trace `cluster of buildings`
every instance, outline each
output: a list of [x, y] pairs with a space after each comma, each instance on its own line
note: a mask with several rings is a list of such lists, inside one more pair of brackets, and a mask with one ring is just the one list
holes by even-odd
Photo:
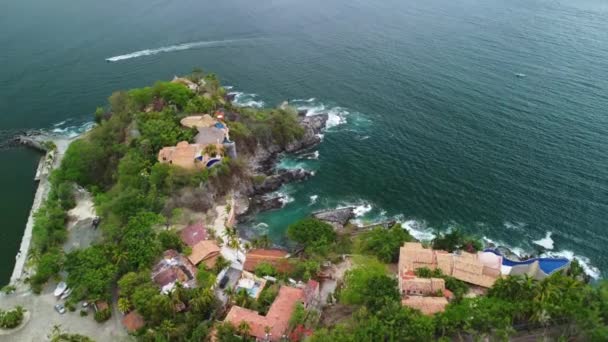
[[318, 281], [310, 280], [302, 287], [281, 286], [278, 294], [265, 316], [261, 315], [255, 311], [238, 306], [233, 306], [226, 316], [225, 321], [237, 327], [244, 322], [250, 327], [249, 335], [257, 340], [268, 341], [278, 341], [286, 338], [289, 331], [289, 322], [298, 303], [301, 303], [305, 309], [318, 309], [318, 303], [320, 303], [320, 287]]
[[189, 170], [209, 168], [221, 162], [221, 158], [225, 155], [233, 159], [237, 157], [236, 146], [229, 138], [229, 129], [223, 121], [224, 113], [219, 111], [212, 116], [208, 114], [189, 116], [182, 119], [180, 123], [185, 127], [199, 131], [195, 137], [195, 143], [189, 143], [186, 141], [181, 141], [175, 146], [168, 146], [161, 149], [158, 154], [158, 160], [160, 163], [176, 165]]
[[461, 251], [452, 253], [423, 247], [421, 243], [415, 242], [406, 242], [400, 249], [398, 272], [399, 289], [402, 296], [402, 304], [417, 309], [426, 314], [432, 314], [443, 311], [448, 303], [453, 297], [452, 293], [445, 288], [445, 281], [441, 278], [420, 278], [415, 275], [415, 271], [422, 268], [433, 270], [440, 269], [443, 275], [450, 276], [467, 283], [482, 288], [491, 288], [498, 278], [507, 275], [526, 274], [531, 277], [541, 279], [553, 273], [567, 268], [569, 264], [568, 258], [538, 258], [517, 262], [505, 258], [499, 253], [493, 250], [486, 250], [482, 252], [472, 253]]

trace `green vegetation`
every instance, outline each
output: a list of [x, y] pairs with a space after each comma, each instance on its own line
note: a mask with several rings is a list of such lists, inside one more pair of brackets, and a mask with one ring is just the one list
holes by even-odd
[[0, 309], [0, 328], [7, 329], [11, 329], [15, 328], [21, 324], [23, 320], [25, 311], [21, 306], [17, 306], [13, 310], [5, 311]]
[[358, 253], [372, 255], [376, 257], [381, 261], [388, 263], [397, 262], [399, 258], [399, 250], [404, 242], [408, 242], [414, 240], [406, 230], [402, 228], [400, 224], [397, 224], [388, 229], [381, 227], [377, 227], [361, 234], [355, 239], [355, 245], [354, 250]]
[[256, 267], [254, 272], [256, 276], [260, 277], [267, 276], [275, 276], [277, 275], [277, 271], [274, 266], [268, 263], [264, 262], [260, 263]]
[[440, 233], [432, 242], [432, 249], [443, 250], [450, 252], [457, 250], [463, 250], [472, 253], [479, 251], [483, 248], [482, 242], [474, 237], [465, 235], [461, 230], [456, 229], [448, 233]]
[[336, 234], [332, 226], [324, 222], [314, 218], [305, 218], [290, 225], [287, 229], [287, 236], [292, 240], [305, 246], [308, 254], [314, 254], [327, 255], [329, 252], [329, 248], [336, 240]]
[[364, 259], [361, 257], [356, 260], [357, 266], [345, 274], [345, 285], [340, 294], [340, 302], [347, 304], [351, 304], [362, 305], [373, 311], [376, 311], [391, 302], [398, 302], [400, 296], [397, 287], [397, 283], [395, 279], [387, 274], [386, 266], [375, 259], [371, 258]]
[[445, 280], [445, 285], [447, 289], [451, 291], [454, 295], [456, 301], [459, 301], [468, 291], [468, 286], [462, 281], [450, 276], [445, 275], [440, 269], [431, 270], [431, 269], [425, 267], [415, 270], [416, 276], [423, 278], [441, 278]]

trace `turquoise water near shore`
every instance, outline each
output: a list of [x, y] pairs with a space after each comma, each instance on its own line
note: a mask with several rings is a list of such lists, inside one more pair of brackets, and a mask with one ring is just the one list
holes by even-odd
[[[284, 209], [263, 214], [246, 226], [280, 241], [287, 224], [313, 210], [351, 204], [359, 207], [360, 221], [397, 217], [418, 236], [429, 238], [432, 231], [456, 226], [528, 252], [536, 249], [535, 241], [550, 248], [549, 253], [582, 257], [590, 273], [608, 272], [606, 224], [608, 220], [608, 116], [608, 4], [600, 0], [550, 1], [445, 0], [415, 1], [309, 1], [255, 2], [231, 0], [208, 4], [197, 1], [94, 1], [41, 3], [28, 0], [4, 4], [0, 19], [0, 139], [19, 129], [43, 128], [68, 134], [90, 120], [91, 114], [113, 90], [142, 86], [199, 67], [216, 73], [241, 93], [240, 103], [275, 105], [288, 98], [316, 112], [331, 111], [332, 122], [320, 146], [308, 156], [283, 160], [285, 166], [300, 164], [317, 171], [311, 180], [281, 189], [293, 199]], [[4, 166], [0, 171], [3, 182], [0, 207], [3, 261], [0, 265], [0, 282], [8, 281], [31, 201], [35, 158], [23, 150], [0, 151]]]

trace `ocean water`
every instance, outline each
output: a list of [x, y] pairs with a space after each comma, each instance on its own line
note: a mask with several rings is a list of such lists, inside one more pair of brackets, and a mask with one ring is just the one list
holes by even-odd
[[[533, 251], [543, 244], [546, 253], [580, 258], [595, 277], [608, 270], [607, 235], [608, 209], [608, 3], [601, 0], [511, 0], [347, 1], [343, 0], [259, 2], [228, 0], [217, 3], [194, 1], [57, 1], [46, 3], [27, 0], [5, 3], [0, 12], [0, 140], [19, 129], [42, 128], [69, 135], [91, 120], [91, 114], [114, 90], [135, 87], [189, 72], [194, 66], [216, 73], [239, 94], [238, 102], [250, 105], [275, 105], [287, 99], [312, 113], [330, 112], [330, 124], [319, 147], [302, 156], [287, 156], [280, 164], [286, 167], [304, 166], [316, 171], [312, 180], [283, 188], [285, 208], [262, 214], [242, 228], [268, 234], [281, 243], [287, 224], [317, 209], [357, 205], [360, 222], [396, 217], [419, 238], [432, 239], [433, 231], [458, 227], [521, 251]], [[20, 150], [0, 151], [4, 166], [0, 171], [4, 183], [0, 196], [2, 255], [0, 282], [8, 281], [33, 194], [34, 154]]]

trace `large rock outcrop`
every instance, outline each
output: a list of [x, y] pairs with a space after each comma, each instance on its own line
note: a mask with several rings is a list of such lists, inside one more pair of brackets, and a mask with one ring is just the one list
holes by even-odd
[[282, 169], [277, 172], [278, 173], [272, 175], [265, 178], [261, 184], [254, 186], [254, 193], [258, 195], [267, 193], [278, 190], [283, 184], [299, 181], [305, 180], [312, 176], [312, 172], [307, 170], [301, 169], [292, 169], [288, 170]]

